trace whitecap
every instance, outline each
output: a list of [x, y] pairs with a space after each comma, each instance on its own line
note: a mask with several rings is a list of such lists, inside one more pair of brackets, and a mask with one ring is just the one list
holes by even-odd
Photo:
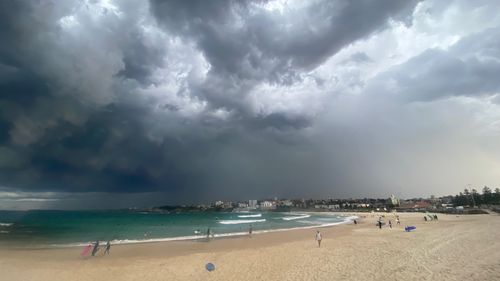
[[292, 220], [302, 219], [310, 217], [310, 215], [302, 215], [298, 216], [294, 216], [284, 217], [281, 219], [289, 221]]
[[221, 224], [246, 224], [251, 223], [264, 222], [267, 220], [265, 219], [257, 219], [255, 220], [222, 220], [218, 222]]
[[252, 214], [250, 215], [238, 215], [239, 218], [247, 218], [260, 217], [263, 215], [261, 214]]

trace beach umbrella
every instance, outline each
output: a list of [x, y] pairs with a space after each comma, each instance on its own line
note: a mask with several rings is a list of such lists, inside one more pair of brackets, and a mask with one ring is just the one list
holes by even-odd
[[215, 270], [215, 265], [212, 263], [207, 263], [205, 267], [207, 271], [208, 271], [210, 272]]

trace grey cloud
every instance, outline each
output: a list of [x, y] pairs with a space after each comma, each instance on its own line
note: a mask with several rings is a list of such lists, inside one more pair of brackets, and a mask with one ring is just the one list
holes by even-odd
[[[427, 157], [440, 149], [431, 149], [428, 154], [424, 148], [449, 137], [432, 133], [458, 124], [448, 120], [439, 127], [425, 127], [445, 118], [431, 114], [450, 108], [450, 104], [428, 103], [428, 108], [406, 107], [405, 100], [392, 98], [391, 93], [416, 97], [425, 89], [427, 101], [441, 95], [488, 95], [498, 87], [491, 75], [497, 70], [498, 42], [495, 29], [464, 39], [448, 50], [430, 50], [373, 79], [366, 88], [360, 71], [354, 69], [356, 86], [364, 90], [353, 98], [334, 86], [324, 72], [340, 78], [331, 64], [322, 71], [313, 71], [340, 51], [389, 27], [391, 19], [410, 23], [415, 1], [310, 1], [300, 9], [285, 9], [283, 13], [263, 9], [265, 2], [215, 1], [167, 1], [163, 2], [111, 1], [101, 8], [99, 2], [5, 1], [0, 3], [1, 40], [8, 43], [0, 45], [0, 186], [9, 186], [8, 192], [26, 192], [18, 200], [42, 199], [55, 208], [80, 208], [143, 206], [166, 203], [199, 202], [216, 199], [240, 199], [272, 196], [301, 197], [372, 195], [377, 196], [417, 178], [410, 172], [413, 162], [420, 162], [419, 153]], [[362, 63], [371, 59], [361, 50], [350, 58]], [[299, 102], [319, 97], [318, 106], [309, 108]], [[250, 101], [261, 86], [272, 89]], [[379, 59], [373, 56], [373, 63], [351, 65], [357, 67], [377, 65]], [[466, 78], [455, 86], [443, 80]], [[422, 161], [418, 166], [438, 178]], [[293, 93], [294, 86], [313, 85]], [[417, 142], [427, 133], [430, 139], [423, 144]], [[447, 151], [451, 154], [469, 147], [456, 145], [458, 149]], [[386, 82], [394, 82], [395, 90], [388, 88]], [[451, 130], [457, 140], [464, 135]], [[459, 112], [464, 108], [457, 106], [449, 111]], [[31, 201], [33, 207], [40, 207], [43, 203]], [[450, 171], [465, 171], [466, 165]], [[395, 168], [402, 176], [390, 174]], [[317, 96], [308, 94], [321, 91]]]
[[357, 52], [353, 54], [344, 62], [347, 63], [351, 62], [358, 63], [368, 63], [374, 61], [365, 53], [361, 52]]
[[211, 2], [201, 1], [152, 1], [151, 9], [158, 21], [169, 30], [188, 40], [194, 40], [211, 65], [210, 72], [206, 82], [201, 86], [203, 90], [194, 89], [194, 93], [207, 100], [215, 107], [233, 108], [244, 113], [248, 110], [240, 101], [243, 96], [259, 82], [264, 81], [287, 85], [300, 81], [300, 71], [313, 69], [342, 48], [358, 39], [384, 28], [390, 18], [398, 20], [409, 17], [417, 1], [318, 1], [298, 10], [288, 9], [282, 14], [266, 11], [258, 3], [231, 1], [215, 1]]
[[445, 97], [456, 96], [469, 96], [492, 95], [500, 92], [500, 82], [497, 77], [500, 72], [500, 40], [500, 29], [488, 29], [478, 34], [471, 35], [460, 40], [447, 50], [430, 49], [400, 65], [380, 75], [368, 84], [371, 91], [390, 94], [395, 98], [406, 100], [423, 101], [428, 101]]

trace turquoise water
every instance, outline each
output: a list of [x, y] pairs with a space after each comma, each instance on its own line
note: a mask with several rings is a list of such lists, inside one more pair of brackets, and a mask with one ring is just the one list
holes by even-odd
[[0, 211], [0, 244], [21, 247], [70, 246], [81, 245], [95, 240], [106, 241], [110, 240], [114, 243], [136, 243], [152, 241], [160, 241], [198, 239], [206, 237], [208, 227], [216, 237], [246, 234], [251, 226], [254, 233], [273, 231], [295, 228], [309, 228], [343, 223], [347, 218], [323, 213], [313, 214], [270, 212], [237, 213], [207, 212], [194, 213], [190, 212], [168, 213], [129, 211], [114, 211]]

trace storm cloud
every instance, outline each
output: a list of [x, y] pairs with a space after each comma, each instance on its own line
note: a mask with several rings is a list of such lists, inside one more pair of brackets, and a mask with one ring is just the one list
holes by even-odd
[[27, 208], [96, 208], [203, 202], [216, 199], [234, 200], [269, 197], [345, 197], [386, 196], [393, 193], [403, 197], [454, 193], [468, 184], [498, 186], [500, 177], [500, 43], [499, 4], [489, 1], [346, 1], [111, 1], [4, 1], [0, 3], [0, 196], [4, 208], [23, 206]]

